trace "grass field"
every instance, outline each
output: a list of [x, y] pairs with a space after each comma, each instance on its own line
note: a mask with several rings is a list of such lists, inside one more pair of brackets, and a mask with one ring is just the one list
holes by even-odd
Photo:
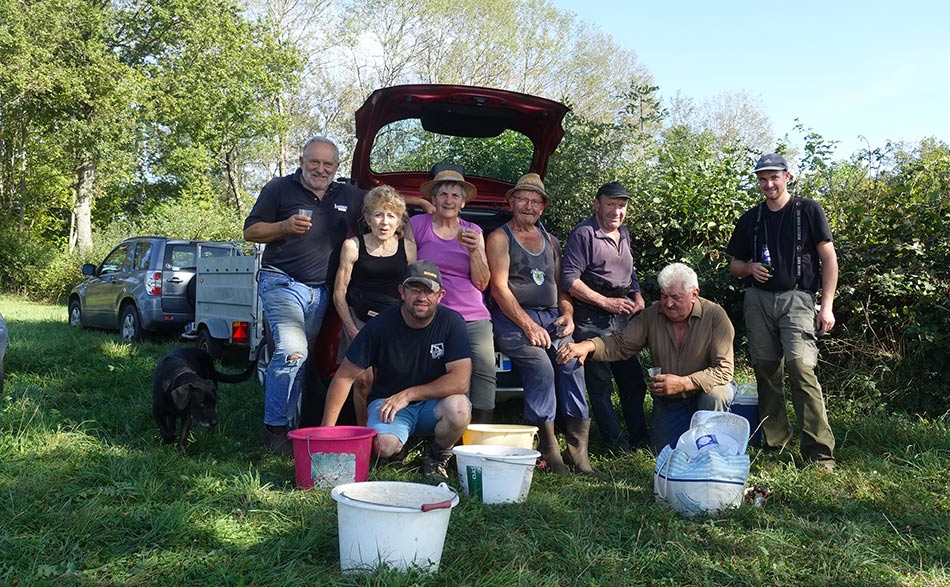
[[[126, 344], [116, 334], [67, 328], [65, 309], [0, 296], [0, 309], [10, 329], [5, 388], [0, 403], [0, 585], [406, 585], [496, 586], [641, 585], [772, 585], [927, 586], [950, 585], [950, 427], [946, 420], [928, 421], [841, 401], [828, 389], [831, 423], [838, 439], [838, 468], [830, 475], [801, 464], [796, 450], [766, 454], [753, 450], [751, 482], [767, 485], [774, 493], [765, 509], [746, 505], [717, 517], [686, 519], [657, 505], [652, 494], [653, 455], [645, 452], [614, 456], [595, 450], [595, 476], [567, 478], [536, 474], [527, 503], [487, 506], [465, 497], [452, 513], [440, 573], [430, 576], [389, 572], [366, 576], [340, 575], [336, 507], [326, 490], [295, 490], [292, 461], [264, 453], [261, 440], [262, 390], [255, 381], [221, 386], [216, 433], [195, 429], [187, 456], [161, 443], [151, 415], [150, 377], [156, 360], [180, 343], [172, 341]], [[372, 471], [371, 479], [422, 481], [411, 460], [406, 467]]]

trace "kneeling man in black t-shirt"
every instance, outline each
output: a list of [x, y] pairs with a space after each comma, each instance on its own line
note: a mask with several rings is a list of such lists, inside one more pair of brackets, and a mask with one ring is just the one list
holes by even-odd
[[401, 305], [382, 312], [361, 329], [349, 348], [328, 389], [323, 422], [323, 426], [334, 426], [355, 378], [368, 368], [376, 368], [376, 375], [368, 399], [368, 426], [378, 431], [378, 458], [387, 458], [398, 453], [411, 435], [434, 437], [424, 455], [423, 472], [428, 483], [439, 483], [448, 479], [447, 463], [452, 454], [451, 450], [470, 422], [471, 407], [467, 396], [472, 368], [470, 344], [465, 321], [460, 314], [439, 304], [445, 293], [439, 268], [429, 260], [409, 264], [400, 290]]

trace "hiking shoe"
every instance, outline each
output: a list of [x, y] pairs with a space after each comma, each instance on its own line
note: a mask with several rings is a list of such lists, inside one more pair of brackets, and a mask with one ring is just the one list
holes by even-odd
[[291, 441], [287, 436], [289, 430], [288, 426], [283, 426], [269, 425], [265, 424], [264, 431], [264, 443], [266, 448], [273, 453], [278, 455], [291, 457], [293, 453]]
[[432, 442], [424, 452], [423, 457], [422, 470], [426, 483], [436, 485], [449, 481], [449, 462], [453, 455], [451, 449], [446, 450], [442, 449]]

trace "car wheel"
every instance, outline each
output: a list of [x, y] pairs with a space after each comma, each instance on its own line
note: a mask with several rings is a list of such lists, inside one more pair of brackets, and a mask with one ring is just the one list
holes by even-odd
[[84, 326], [81, 308], [81, 304], [78, 299], [74, 299], [69, 302], [68, 309], [68, 322], [69, 326], [78, 328]]
[[206, 352], [215, 360], [220, 360], [222, 356], [222, 344], [218, 340], [211, 336], [207, 329], [202, 328], [198, 334], [196, 342], [197, 348]]
[[123, 340], [130, 342], [139, 342], [142, 338], [142, 333], [141, 324], [137, 309], [134, 305], [130, 304], [124, 307], [121, 314], [119, 325], [119, 332]]

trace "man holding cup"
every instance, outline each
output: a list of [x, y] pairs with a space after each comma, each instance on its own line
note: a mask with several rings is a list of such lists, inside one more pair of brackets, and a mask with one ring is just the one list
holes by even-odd
[[597, 337], [564, 346], [557, 353], [558, 362], [565, 363], [576, 357], [583, 362], [588, 357], [596, 361], [618, 361], [635, 355], [645, 347], [649, 348], [653, 365], [649, 387], [653, 400], [651, 440], [654, 449], [658, 451], [668, 444], [675, 446], [680, 435], [688, 429], [691, 417], [698, 410], [728, 411], [736, 390], [732, 381], [734, 365], [734, 328], [723, 308], [711, 301], [699, 296], [698, 278], [692, 269], [682, 263], [674, 263], [663, 268], [659, 274], [660, 300], [634, 316], [623, 330], [604, 337]]
[[330, 282], [335, 273], [342, 243], [361, 215], [365, 191], [355, 186], [332, 181], [339, 166], [339, 152], [333, 141], [316, 135], [305, 143], [299, 160], [300, 166], [293, 174], [272, 179], [263, 188], [244, 225], [244, 239], [266, 244], [258, 277], [259, 293], [274, 342], [274, 352], [266, 374], [264, 416], [266, 446], [275, 453], [291, 454], [287, 433], [298, 421], [302, 378], [298, 376], [308, 357], [308, 343], [319, 331], [331, 297]]

